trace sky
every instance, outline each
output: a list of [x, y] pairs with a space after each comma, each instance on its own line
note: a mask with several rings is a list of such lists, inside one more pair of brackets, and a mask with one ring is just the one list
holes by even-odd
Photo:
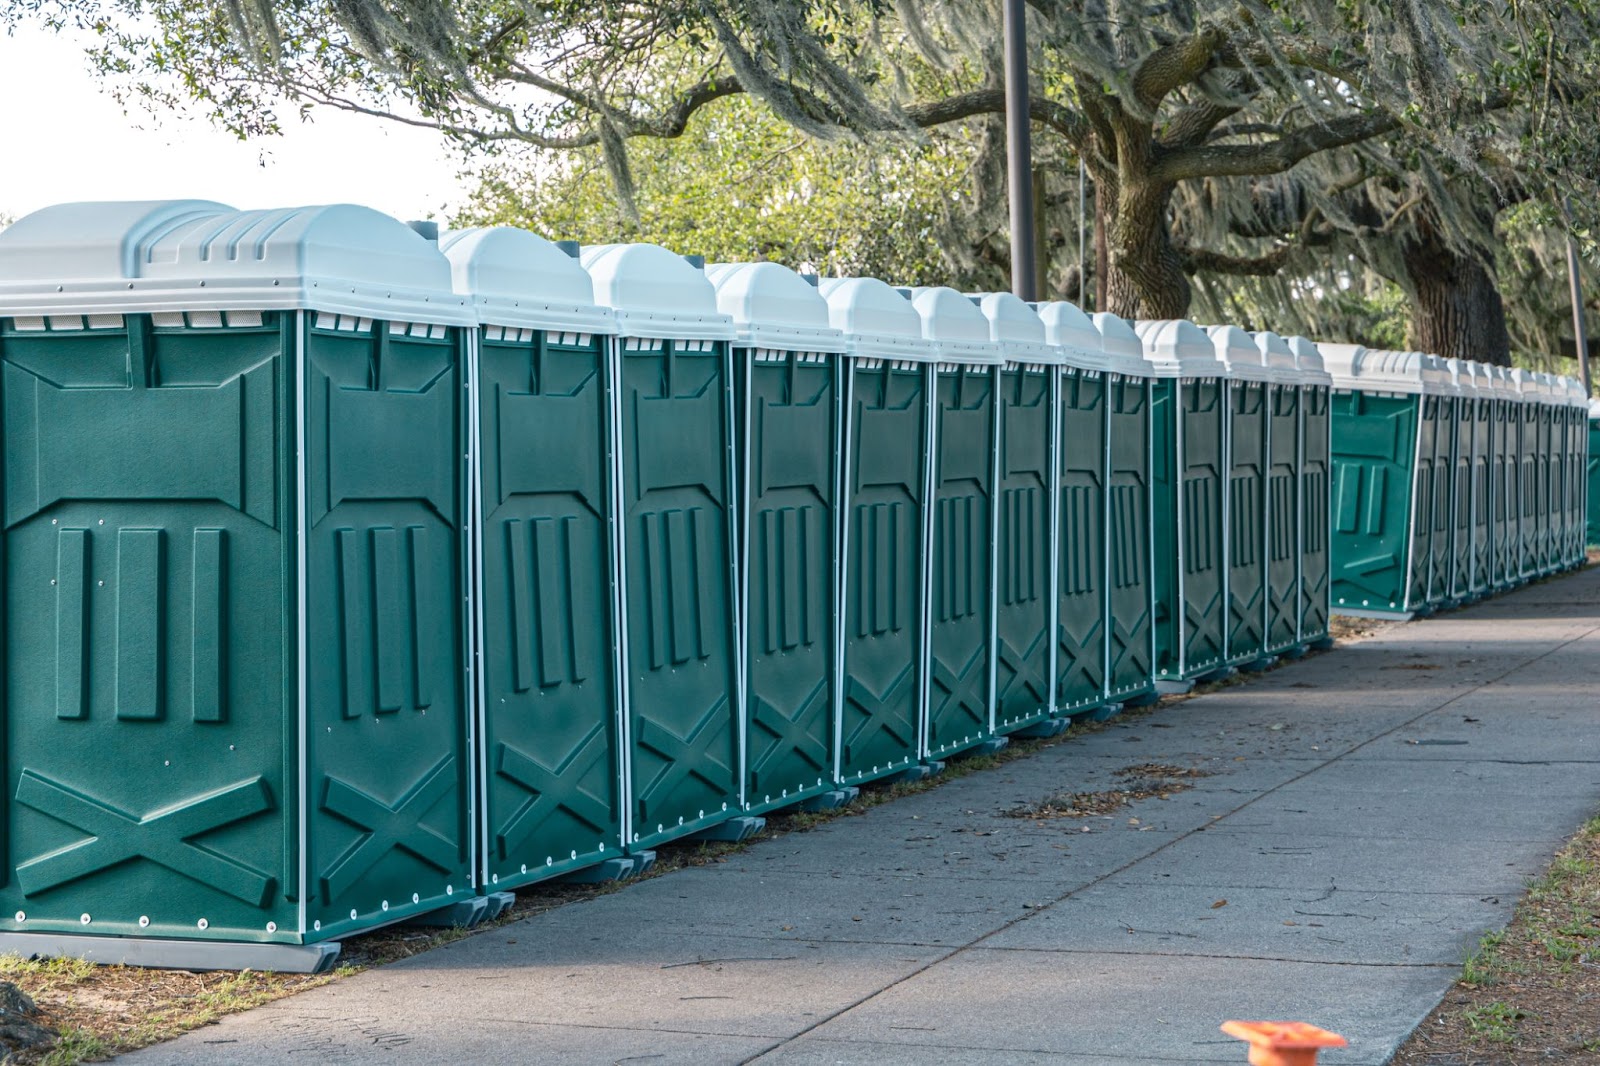
[[49, 204], [89, 200], [204, 198], [246, 209], [344, 202], [359, 203], [404, 219], [441, 217], [464, 200], [468, 183], [459, 175], [463, 165], [436, 133], [334, 111], [318, 112], [310, 125], [290, 115], [284, 136], [244, 142], [204, 121], [180, 116], [155, 117], [137, 108], [128, 112], [100, 86], [85, 57], [83, 40], [24, 25], [9, 37], [0, 29], [0, 214], [18, 217]]

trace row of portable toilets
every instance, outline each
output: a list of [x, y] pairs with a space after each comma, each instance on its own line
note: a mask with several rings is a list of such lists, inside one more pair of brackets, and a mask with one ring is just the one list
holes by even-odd
[[872, 278], [807, 279], [773, 263], [701, 265], [649, 244], [563, 248], [511, 227], [427, 235], [355, 206], [240, 212], [211, 202], [71, 204], [34, 213], [0, 234], [0, 360], [3, 367], [6, 855], [0, 874], [0, 949], [187, 966], [326, 967], [343, 935], [397, 921], [469, 921], [504, 904], [506, 889], [553, 877], [629, 877], [667, 840], [740, 838], [771, 810], [839, 805], [862, 783], [930, 774], [948, 757], [999, 745], [1328, 642], [1329, 608], [1406, 614], [1481, 595], [1582, 561], [1586, 422], [1564, 381], [1178, 321], [1136, 323], [1000, 294], [893, 288]]

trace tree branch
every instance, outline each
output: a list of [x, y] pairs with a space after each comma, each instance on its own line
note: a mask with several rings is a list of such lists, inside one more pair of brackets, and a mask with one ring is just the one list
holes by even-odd
[[1304, 159], [1319, 152], [1368, 140], [1394, 131], [1401, 126], [1400, 119], [1387, 111], [1378, 110], [1349, 115], [1323, 123], [1306, 126], [1264, 144], [1227, 145], [1207, 144], [1164, 150], [1152, 166], [1151, 180], [1168, 183], [1203, 177], [1235, 177], [1268, 175], [1287, 171]]
[[1213, 24], [1204, 27], [1195, 33], [1172, 44], [1157, 48], [1140, 61], [1131, 78], [1134, 96], [1140, 106], [1153, 116], [1166, 96], [1181, 86], [1192, 81], [1207, 69], [1227, 39], [1223, 27]]

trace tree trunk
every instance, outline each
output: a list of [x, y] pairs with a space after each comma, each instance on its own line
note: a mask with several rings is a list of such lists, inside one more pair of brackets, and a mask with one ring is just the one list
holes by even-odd
[[1495, 280], [1477, 256], [1463, 255], [1445, 246], [1431, 226], [1422, 226], [1420, 237], [1405, 244], [1402, 255], [1413, 300], [1409, 342], [1419, 351], [1447, 358], [1461, 358], [1505, 366], [1510, 366], [1510, 344], [1504, 306]]
[[1110, 226], [1110, 263], [1107, 281], [1109, 310], [1125, 318], [1173, 319], [1186, 317], [1191, 301], [1191, 287], [1181, 259], [1172, 242], [1168, 218], [1168, 206], [1173, 189], [1172, 185], [1128, 182], [1124, 176], [1117, 191], [1115, 215]]

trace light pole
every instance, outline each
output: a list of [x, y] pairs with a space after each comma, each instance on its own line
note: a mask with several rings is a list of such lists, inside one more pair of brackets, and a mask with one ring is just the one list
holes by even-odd
[[1035, 245], [1030, 130], [1030, 110], [1024, 0], [1003, 0], [1004, 74], [1006, 115], [1009, 207], [1010, 216], [1012, 292], [1021, 299], [1030, 302], [1037, 299], [1037, 280], [1035, 276]]

